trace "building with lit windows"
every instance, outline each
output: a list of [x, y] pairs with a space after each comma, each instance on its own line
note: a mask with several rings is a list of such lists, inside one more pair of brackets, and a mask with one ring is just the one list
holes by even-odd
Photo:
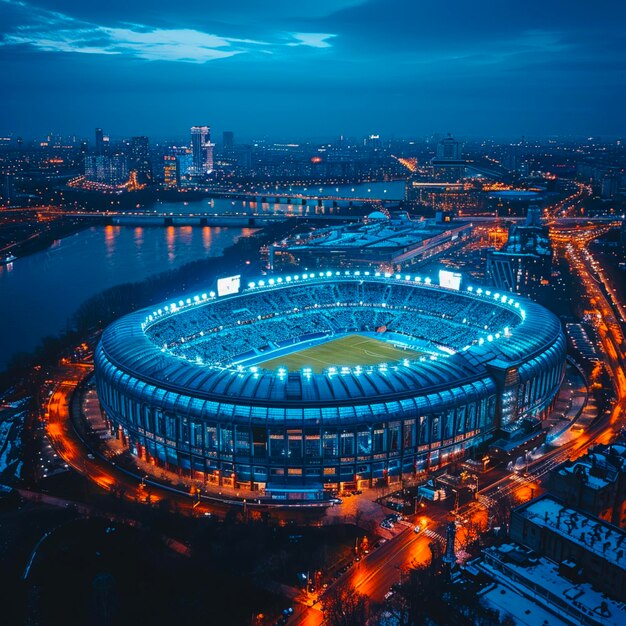
[[102, 155], [105, 149], [104, 142], [104, 134], [102, 128], [95, 128], [95, 155]]
[[124, 154], [115, 154], [114, 155], [86, 156], [84, 163], [84, 174], [87, 181], [100, 183], [111, 186], [118, 186], [126, 182], [128, 178], [128, 173], [127, 160]]
[[[413, 275], [341, 270], [266, 277], [240, 290], [238, 281], [205, 293], [168, 302], [154, 309], [133, 312], [111, 325], [103, 334], [95, 355], [96, 384], [101, 406], [112, 432], [137, 456], [211, 484], [251, 491], [278, 500], [324, 499], [331, 491], [394, 482], [483, 450], [498, 430], [526, 418], [542, 418], [562, 383], [566, 344], [559, 320], [541, 306], [516, 296], [480, 289], [436, 286], [430, 279]], [[383, 359], [365, 349], [346, 366], [346, 355], [336, 351], [336, 364], [280, 365], [307, 349], [355, 334], [409, 356]]]
[[153, 177], [149, 146], [149, 138], [145, 136], [137, 136], [131, 138], [128, 147], [128, 163], [129, 171], [134, 170], [137, 174], [138, 180], [142, 183], [151, 182]]
[[209, 174], [213, 171], [213, 150], [214, 146], [210, 140], [210, 128], [207, 126], [195, 126], [191, 128], [191, 140], [192, 162], [191, 173], [195, 176], [201, 176]]
[[316, 229], [307, 234], [299, 234], [273, 244], [269, 247], [269, 267], [273, 269], [294, 265], [312, 268], [317, 267], [369, 267], [374, 266], [392, 271], [407, 269], [434, 258], [462, 243], [471, 235], [472, 227], [471, 223], [451, 220], [449, 216], [440, 214], [434, 219], [413, 220], [406, 212], [395, 212], [388, 216], [378, 211], [367, 215], [362, 222]]
[[449, 182], [459, 181], [463, 178], [465, 173], [466, 163], [462, 156], [459, 142], [449, 135], [438, 143], [436, 150], [436, 154], [431, 161], [431, 165], [437, 178]]
[[487, 272], [492, 284], [498, 288], [518, 293], [532, 297], [536, 297], [542, 287], [550, 282], [552, 267], [552, 250], [548, 227], [542, 224], [540, 209], [536, 207], [531, 207], [528, 212], [526, 221], [524, 225], [513, 224], [509, 227], [507, 243], [499, 250], [489, 250], [487, 257]]
[[178, 188], [180, 185], [180, 171], [178, 158], [174, 155], [164, 155], [163, 168], [163, 183], [166, 188]]

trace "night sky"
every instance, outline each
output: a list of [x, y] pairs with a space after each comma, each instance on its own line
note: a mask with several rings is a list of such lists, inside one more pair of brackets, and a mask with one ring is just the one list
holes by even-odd
[[29, 137], [49, 132], [90, 134], [99, 125], [114, 137], [145, 133], [156, 139], [186, 137], [191, 124], [210, 124], [215, 131], [234, 130], [238, 138], [323, 138], [379, 132], [385, 135], [410, 136], [439, 132], [496, 137], [618, 135], [625, 131], [626, 83], [626, 2], [619, 0], [527, 0], [520, 2], [481, 0], [214, 0], [42, 0], [32, 1], [0, 0], [0, 132], [13, 132]]

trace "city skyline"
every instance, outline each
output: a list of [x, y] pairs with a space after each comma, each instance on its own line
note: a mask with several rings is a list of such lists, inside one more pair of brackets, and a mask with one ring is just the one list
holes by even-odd
[[[352, 1], [290, 4], [280, 0], [260, 8], [253, 2], [213, 2], [210, 13], [193, 3], [184, 11], [164, 3], [127, 6], [115, 2], [100, 10], [67, 0], [36, 2], [1, 1], [0, 66], [9, 81], [0, 130], [24, 135], [51, 132], [91, 135], [95, 126], [107, 128], [118, 136], [146, 134], [158, 138], [178, 136], [193, 124], [210, 122], [218, 133], [232, 128], [239, 137], [322, 137], [379, 132], [388, 136], [407, 136], [449, 131], [457, 135], [527, 136], [570, 135], [618, 135], [624, 131], [621, 113], [625, 103], [623, 37], [619, 27], [625, 9], [617, 2], [602, 2], [592, 11], [575, 3], [527, 4], [518, 10], [486, 1], [468, 7], [455, 1], [444, 7], [417, 7], [409, 2]], [[43, 97], [32, 97], [34, 84]]]

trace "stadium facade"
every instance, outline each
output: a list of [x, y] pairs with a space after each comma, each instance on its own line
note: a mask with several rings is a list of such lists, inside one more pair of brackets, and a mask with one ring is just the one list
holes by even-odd
[[[540, 305], [517, 296], [480, 289], [449, 289], [413, 275], [383, 275], [373, 272], [327, 271], [263, 279], [227, 296], [205, 293], [127, 315], [105, 330], [95, 354], [96, 385], [101, 405], [112, 431], [136, 455], [173, 470], [216, 485], [245, 489], [279, 500], [320, 499], [324, 492], [389, 482], [449, 463], [481, 450], [494, 435], [526, 418], [541, 419], [557, 394], [564, 374], [566, 343], [559, 320]], [[371, 363], [348, 367], [339, 362], [318, 373], [312, 368], [265, 370], [262, 362], [355, 331], [419, 351], [419, 357], [392, 363]]]

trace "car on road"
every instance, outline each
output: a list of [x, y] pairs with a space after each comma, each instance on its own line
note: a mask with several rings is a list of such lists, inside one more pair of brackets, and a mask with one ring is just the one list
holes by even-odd
[[422, 528], [419, 524], [413, 528], [413, 532], [416, 533], [417, 533], [421, 532]]

